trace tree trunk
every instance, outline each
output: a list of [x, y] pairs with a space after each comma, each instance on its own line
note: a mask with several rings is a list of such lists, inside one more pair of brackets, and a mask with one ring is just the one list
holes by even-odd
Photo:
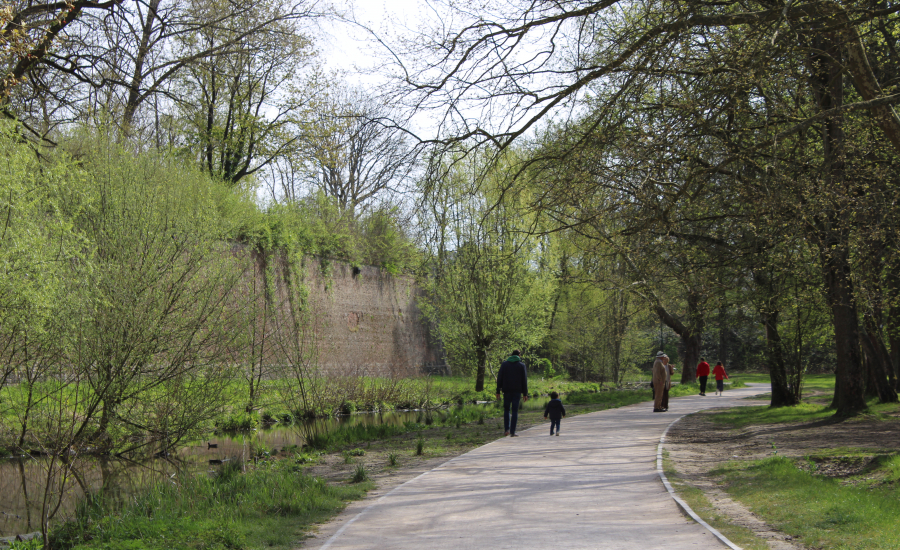
[[700, 353], [702, 341], [702, 335], [698, 332], [688, 332], [681, 337], [683, 351], [682, 358], [683, 363], [682, 367], [681, 384], [693, 383], [696, 379], [696, 366], [699, 362]]
[[[835, 392], [832, 404], [838, 416], [848, 416], [865, 409], [862, 361], [860, 349], [858, 317], [849, 259], [849, 232], [843, 209], [843, 200], [847, 193], [844, 154], [843, 116], [839, 114], [826, 118], [823, 129], [824, 189], [831, 197], [824, 198], [831, 203], [816, 217], [814, 230], [820, 246], [820, 255], [829, 307], [832, 313], [837, 357]], [[843, 105], [843, 89], [842, 46], [834, 34], [825, 33], [819, 36], [814, 44], [816, 53], [810, 56], [811, 80], [818, 106], [823, 112]]]
[[836, 410], [836, 414], [843, 416], [851, 415], [866, 408], [864, 396], [864, 385], [861, 353], [859, 347], [859, 333], [857, 308], [853, 296], [853, 286], [850, 277], [850, 268], [846, 247], [835, 244], [830, 251], [824, 253], [823, 263], [827, 296], [832, 315], [835, 337], [837, 363], [835, 392], [832, 405]]
[[766, 334], [766, 356], [769, 367], [772, 391], [770, 406], [775, 407], [792, 406], [798, 404], [797, 392], [790, 385], [784, 358], [782, 341], [778, 329], [779, 312], [770, 310], [762, 313]]
[[477, 369], [475, 391], [480, 392], [484, 390], [484, 382], [486, 369], [488, 358], [487, 350], [483, 348], [479, 347], [477, 351], [478, 365]]
[[874, 321], [871, 315], [867, 315], [862, 333], [861, 340], [867, 361], [868, 381], [866, 395], [877, 396], [880, 403], [892, 403], [898, 401], [898, 396], [889, 377], [889, 364], [884, 363], [887, 358], [882, 354], [882, 344], [878, 338]]
[[136, 57], [134, 69], [129, 86], [129, 90], [123, 114], [123, 126], [126, 130], [126, 134], [130, 132], [138, 106], [143, 100], [141, 89], [145, 78], [144, 65], [149, 54], [150, 42], [155, 26], [158, 10], [161, 0], [151, 0], [147, 6], [146, 20], [142, 22], [142, 31], [140, 43]]

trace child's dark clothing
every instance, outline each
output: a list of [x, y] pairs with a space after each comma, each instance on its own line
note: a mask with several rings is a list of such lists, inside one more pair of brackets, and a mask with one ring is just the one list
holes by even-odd
[[544, 417], [547, 419], [548, 415], [551, 422], [550, 429], [550, 434], [554, 435], [554, 428], [555, 428], [557, 435], [560, 428], [561, 418], [565, 416], [566, 412], [561, 400], [557, 399], [551, 399], [546, 406]]

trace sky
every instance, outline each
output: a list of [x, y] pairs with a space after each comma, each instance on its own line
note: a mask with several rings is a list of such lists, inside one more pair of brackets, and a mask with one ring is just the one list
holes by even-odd
[[[319, 40], [319, 46], [322, 52], [322, 59], [328, 68], [347, 72], [347, 80], [363, 86], [380, 84], [384, 82], [377, 75], [365, 74], [365, 70], [374, 67], [376, 49], [384, 51], [381, 47], [373, 43], [371, 35], [361, 28], [350, 23], [330, 21], [323, 23]], [[388, 41], [406, 28], [415, 28], [415, 23], [427, 14], [425, 0], [357, 0], [352, 3], [344, 2], [337, 7], [347, 11], [350, 16]]]

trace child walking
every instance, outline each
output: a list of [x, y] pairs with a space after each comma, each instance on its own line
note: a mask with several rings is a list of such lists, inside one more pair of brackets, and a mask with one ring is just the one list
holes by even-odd
[[566, 415], [565, 409], [561, 401], [557, 392], [551, 392], [550, 396], [551, 400], [546, 404], [544, 418], [547, 419], [549, 415], [550, 423], [550, 435], [554, 436], [554, 427], [556, 431], [555, 435], [559, 437], [561, 418]]
[[722, 396], [724, 393], [724, 379], [728, 379], [728, 376], [721, 361], [717, 363], [713, 370], [713, 374], [715, 377], [717, 390], [716, 395]]

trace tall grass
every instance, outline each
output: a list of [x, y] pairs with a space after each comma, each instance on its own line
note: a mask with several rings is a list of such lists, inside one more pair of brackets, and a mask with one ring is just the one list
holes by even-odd
[[345, 487], [328, 486], [322, 480], [302, 474], [298, 465], [288, 460], [263, 462], [256, 466], [248, 466], [245, 474], [240, 463], [228, 463], [216, 477], [184, 475], [158, 483], [122, 505], [101, 497], [86, 498], [73, 520], [51, 533], [54, 549], [151, 550], [175, 549], [212, 550], [250, 548], [292, 548], [299, 544], [305, 527], [342, 509], [346, 499], [360, 498], [369, 487], [361, 484]]
[[332, 431], [319, 433], [309, 437], [306, 444], [317, 449], [332, 449], [346, 447], [362, 442], [383, 439], [419, 430], [425, 427], [419, 423], [407, 422], [402, 425], [390, 425], [386, 424], [376, 425], [364, 425], [342, 426]]

